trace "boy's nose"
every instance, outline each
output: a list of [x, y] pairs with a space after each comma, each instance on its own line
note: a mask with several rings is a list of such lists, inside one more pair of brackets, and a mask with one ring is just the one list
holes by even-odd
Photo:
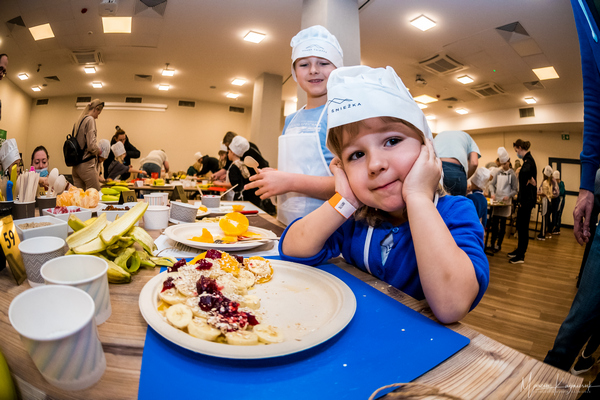
[[377, 156], [378, 155], [374, 155], [369, 157], [368, 167], [370, 176], [371, 175], [376, 175], [381, 172], [385, 170], [385, 159]]

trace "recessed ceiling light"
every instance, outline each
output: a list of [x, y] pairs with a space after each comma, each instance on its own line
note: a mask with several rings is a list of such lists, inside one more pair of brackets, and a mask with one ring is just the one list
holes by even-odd
[[460, 108], [456, 109], [456, 111], [457, 113], [462, 115], [467, 114], [468, 114], [469, 111], [467, 109], [461, 108]]
[[551, 67], [537, 68], [531, 70], [536, 74], [539, 79], [540, 80], [544, 80], [555, 79], [559, 78], [559, 76], [554, 68], [555, 67], [549, 66]]
[[236, 78], [234, 79], [233, 79], [231, 83], [234, 85], [239, 86], [245, 85], [246, 81], [245, 79]]
[[427, 120], [435, 120], [436, 118], [436, 116], [432, 114], [428, 115], [426, 117]]
[[535, 98], [533, 97], [528, 97], [524, 98], [524, 101], [528, 104], [535, 104], [537, 102]]
[[92, 87], [95, 88], [102, 88], [103, 86], [102, 82], [96, 81], [97, 82], [92, 82]]
[[425, 31], [432, 28], [432, 27], [437, 26], [435, 22], [424, 15], [420, 15], [420, 16], [410, 21], [410, 24], [423, 31]]
[[421, 96], [414, 97], [414, 100], [420, 103], [426, 104], [438, 101], [439, 100], [435, 98], [427, 95], [419, 95]]
[[236, 99], [241, 95], [238, 93], [227, 93], [226, 97], [229, 98]]
[[21, 73], [19, 74], [18, 75], [19, 79], [24, 80], [28, 79], [30, 77], [25, 73]]
[[47, 24], [40, 25], [29, 28], [30, 31], [33, 37], [36, 41], [55, 37], [53, 32], [50, 26], [51, 25], [47, 23]]
[[102, 17], [103, 29], [104, 33], [131, 33], [131, 29], [132, 17]]
[[168, 91], [170, 87], [170, 85], [163, 84], [159, 84], [158, 88], [159, 90]]
[[165, 69], [162, 70], [162, 76], [174, 76], [175, 70], [167, 68], [169, 67], [169, 63], [166, 63], [166, 65]]
[[33, 91], [37, 92], [41, 91], [41, 90], [40, 86], [35, 86], [31, 88]]
[[420, 109], [424, 109], [428, 107], [427, 105], [421, 103], [417, 103], [417, 105], [418, 105]]
[[261, 33], [250, 31], [244, 36], [244, 40], [247, 41], [254, 43], [260, 43], [266, 36], [266, 35]]
[[92, 74], [96, 73], [96, 70], [94, 66], [88, 66], [84, 67], [85, 74]]
[[474, 80], [470, 77], [471, 76], [465, 75], [457, 78], [458, 81], [463, 84], [468, 84], [474, 82]]

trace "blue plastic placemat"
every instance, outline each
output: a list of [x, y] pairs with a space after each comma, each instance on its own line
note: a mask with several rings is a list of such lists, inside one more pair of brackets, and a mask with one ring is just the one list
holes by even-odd
[[178, 398], [201, 398], [210, 399], [239, 397], [245, 399], [319, 399], [324, 398], [347, 399], [366, 399], [377, 389], [388, 384], [411, 381], [444, 361], [469, 343], [469, 339], [433, 321], [389, 297], [334, 265], [326, 264], [317, 267], [343, 280], [353, 291], [357, 300], [357, 308], [354, 318], [344, 330], [323, 344], [296, 354], [263, 360], [233, 360], [202, 355], [182, 348], [170, 342], [148, 327], [143, 355], [138, 398], [145, 399], [169, 398], [174, 395]]

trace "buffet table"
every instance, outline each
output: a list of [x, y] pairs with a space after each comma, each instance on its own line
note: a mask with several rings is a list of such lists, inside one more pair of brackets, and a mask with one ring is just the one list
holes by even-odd
[[[138, 397], [142, 358], [148, 325], [141, 315], [138, 305], [139, 293], [147, 282], [158, 274], [159, 270], [142, 270], [134, 276], [131, 283], [122, 285], [110, 284], [112, 315], [106, 322], [98, 327], [99, 334], [107, 360], [107, 368], [101, 380], [89, 389], [77, 392], [67, 392], [54, 388], [43, 379], [23, 346], [18, 334], [9, 323], [7, 314], [9, 305], [15, 296], [29, 288], [28, 282], [17, 287], [6, 269], [0, 272], [0, 348], [7, 360], [23, 398], [43, 399], [47, 396], [59, 399], [133, 399]], [[447, 326], [452, 330], [470, 339], [470, 343], [433, 369], [412, 381], [464, 399], [488, 398], [509, 399], [545, 398], [558, 399], [577, 399], [582, 379], [538, 361], [489, 338], [460, 323]], [[342, 258], [336, 258], [332, 263], [388, 296], [422, 314], [433, 319], [433, 315], [425, 302], [416, 300], [385, 283], [350, 266]], [[272, 217], [266, 213], [249, 216], [251, 226], [257, 226], [272, 230], [279, 236], [284, 228]], [[154, 379], [163, 380], [165, 385], [176, 385], [177, 377], [170, 374], [168, 370], [156, 370]], [[358, 398], [340, 387], [338, 398]], [[161, 235], [161, 231], [148, 231], [156, 239]]]

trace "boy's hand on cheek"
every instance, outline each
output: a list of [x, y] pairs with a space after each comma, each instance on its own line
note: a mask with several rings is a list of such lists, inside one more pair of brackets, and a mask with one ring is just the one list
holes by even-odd
[[362, 206], [362, 204], [356, 197], [353, 192], [351, 188], [344, 170], [343, 169], [341, 160], [337, 156], [330, 162], [330, 169], [333, 174], [335, 178], [335, 191], [351, 203], [354, 207], [358, 208]]
[[432, 143], [428, 138], [425, 144], [421, 148], [420, 154], [405, 178], [402, 192], [405, 202], [408, 202], [410, 197], [433, 199], [439, 182], [440, 181], [442, 168], [440, 159], [436, 158]]

